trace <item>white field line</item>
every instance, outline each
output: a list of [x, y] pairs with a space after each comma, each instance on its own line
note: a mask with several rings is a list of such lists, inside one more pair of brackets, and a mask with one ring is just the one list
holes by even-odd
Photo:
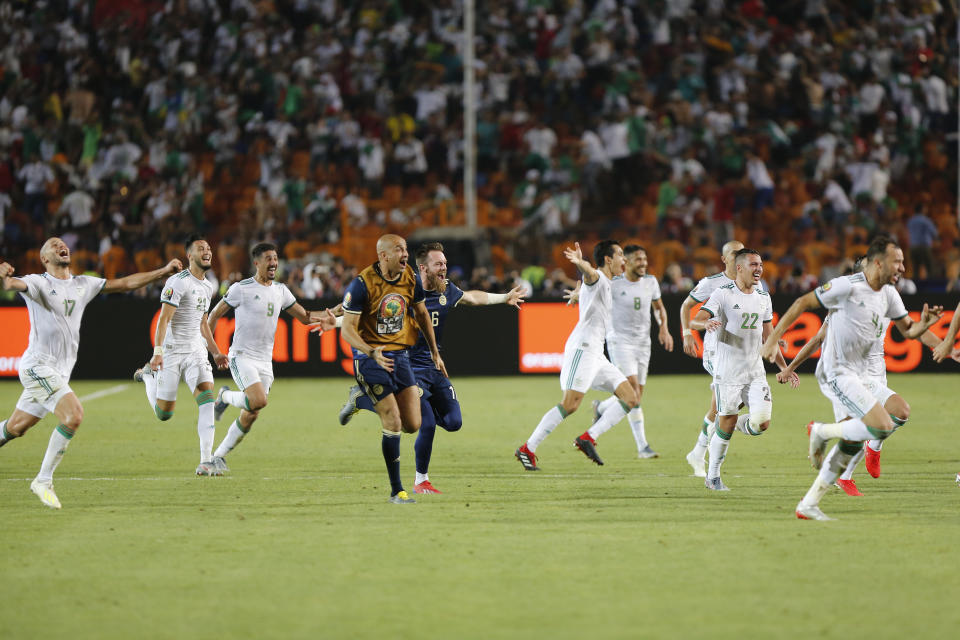
[[79, 398], [80, 402], [85, 402], [96, 399], [123, 392], [131, 385], [128, 384], [122, 384], [104, 389], [84, 396]]

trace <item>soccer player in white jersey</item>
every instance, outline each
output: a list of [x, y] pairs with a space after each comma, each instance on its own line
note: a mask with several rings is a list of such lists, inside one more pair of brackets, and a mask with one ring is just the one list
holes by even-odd
[[40, 259], [46, 273], [13, 277], [14, 269], [9, 263], [0, 263], [0, 282], [3, 290], [18, 291], [26, 302], [31, 326], [28, 346], [19, 363], [19, 376], [24, 389], [11, 416], [0, 422], [0, 446], [22, 435], [49, 413], [54, 413], [59, 423], [52, 433], [39, 473], [29, 486], [47, 507], [61, 509], [61, 504], [54, 490], [52, 476], [83, 419], [83, 407], [68, 383], [77, 358], [80, 325], [85, 308], [98, 294], [135, 290], [182, 268], [178, 260], [171, 261], [164, 268], [109, 280], [85, 275], [73, 276], [70, 272], [71, 255], [68, 246], [58, 237], [47, 239], [40, 251]]
[[[942, 309], [925, 307], [920, 322], [914, 323], [909, 316], [894, 285], [904, 271], [902, 250], [889, 237], [878, 237], [870, 243], [863, 272], [835, 278], [795, 301], [763, 345], [763, 357], [770, 359], [779, 353], [778, 340], [803, 312], [822, 306], [833, 312], [822, 351], [823, 375], [832, 402], [843, 405], [851, 419], [832, 423], [810, 422], [807, 427], [809, 441], [808, 454], [813, 465], [819, 472], [810, 489], [797, 505], [796, 516], [801, 519], [830, 520], [819, 508], [820, 501], [866, 441], [886, 439], [896, 429], [893, 419], [870, 390], [867, 378], [869, 354], [875, 349], [875, 342], [884, 340], [884, 318], [890, 318], [904, 336], [910, 339], [919, 338], [942, 313]], [[842, 441], [824, 458], [827, 441], [839, 437]]]
[[[889, 414], [897, 429], [905, 425], [909, 419], [910, 407], [904, 398], [887, 386], [884, 340], [876, 340], [866, 358], [866, 367], [863, 380], [866, 387]], [[868, 473], [875, 478], [880, 476], [880, 451], [884, 440], [872, 439], [852, 457], [847, 466], [834, 483], [847, 494], [856, 497], [863, 495], [853, 479], [855, 468], [865, 457]], [[819, 348], [825, 338], [834, 313], [830, 311], [817, 334], [804, 345], [784, 371], [778, 374], [778, 381], [786, 372], [793, 371]], [[821, 391], [831, 402], [836, 422], [851, 418], [849, 410], [833, 393], [826, 378], [823, 358], [817, 361], [816, 375]], [[928, 329], [918, 338], [928, 346], [936, 345], [940, 341]], [[881, 319], [881, 335], [886, 336], [891, 320], [885, 317]], [[854, 273], [862, 272], [866, 259], [864, 255], [855, 262]], [[931, 313], [927, 320], [931, 325], [937, 321], [937, 316]]]
[[[691, 357], [697, 357], [697, 345], [690, 327], [691, 310], [698, 304], [705, 302], [716, 289], [733, 283], [736, 276], [735, 253], [745, 247], [740, 241], [730, 241], [723, 245], [721, 259], [725, 267], [724, 271], [703, 278], [684, 300], [680, 310], [680, 320], [682, 329], [683, 351]], [[704, 416], [695, 447], [687, 454], [686, 458], [697, 477], [706, 477], [705, 462], [709, 443], [715, 429], [716, 411], [716, 397], [711, 393], [711, 405], [708, 413]], [[706, 332], [703, 341], [702, 365], [712, 378], [714, 369], [713, 360], [716, 347], [716, 332]]]
[[223, 458], [238, 445], [249, 432], [261, 409], [267, 407], [267, 398], [274, 379], [272, 360], [274, 341], [279, 314], [284, 311], [304, 324], [318, 323], [324, 314], [320, 312], [307, 312], [296, 300], [285, 284], [274, 282], [279, 261], [276, 246], [269, 243], [258, 243], [251, 251], [255, 272], [254, 277], [234, 283], [208, 316], [207, 324], [212, 335], [218, 320], [230, 309], [234, 309], [236, 325], [228, 355], [231, 374], [240, 391], [230, 391], [228, 386], [221, 387], [214, 408], [214, 418], [219, 421], [228, 405], [241, 409], [240, 415], [231, 424], [225, 436], [213, 454], [212, 463], [221, 473], [229, 470]]
[[[745, 248], [738, 251], [733, 259], [737, 274], [734, 282], [714, 290], [690, 324], [691, 328], [717, 334], [713, 365], [713, 387], [718, 418], [715, 432], [709, 441], [709, 461], [704, 484], [710, 490], [728, 491], [720, 476], [720, 467], [725, 457], [734, 429], [753, 436], [759, 436], [768, 428], [772, 415], [772, 400], [760, 351], [763, 341], [772, 332], [772, 303], [769, 295], [759, 287], [763, 269], [761, 257], [757, 251]], [[781, 354], [775, 360], [782, 370], [787, 367]], [[748, 408], [748, 413], [738, 417], [739, 410], [745, 404]], [[793, 385], [797, 385], [797, 376], [793, 373]]]
[[[587, 390], [591, 387], [616, 393], [618, 401], [608, 408], [594, 425], [605, 431], [618, 422], [637, 405], [636, 393], [622, 372], [606, 359], [603, 352], [605, 337], [611, 325], [611, 312], [612, 300], [610, 279], [624, 271], [623, 249], [613, 240], [605, 240], [598, 243], [593, 251], [596, 268], [583, 258], [579, 243], [564, 250], [564, 255], [583, 275], [583, 285], [579, 300], [579, 320], [566, 342], [560, 380], [563, 395], [561, 403], [550, 409], [543, 417], [528, 440], [514, 452], [526, 471], [539, 471], [535, 452], [544, 439], [567, 417], [578, 409]], [[586, 434], [575, 439], [575, 445], [598, 465], [604, 464], [595, 451], [595, 442]]]
[[162, 308], [156, 329], [154, 355], [148, 363], [134, 373], [134, 380], [145, 383], [146, 394], [150, 407], [162, 422], [173, 417], [179, 382], [182, 378], [191, 390], [198, 406], [198, 434], [200, 442], [200, 461], [195, 474], [204, 476], [223, 475], [212, 462], [212, 450], [214, 438], [214, 402], [212, 369], [207, 354], [208, 350], [219, 369], [226, 369], [228, 362], [227, 356], [220, 351], [206, 322], [214, 290], [212, 283], [204, 277], [212, 263], [212, 251], [206, 240], [196, 234], [188, 238], [185, 244], [189, 264], [188, 268], [170, 277], [164, 285], [161, 296]]
[[[636, 394], [638, 405], [629, 412], [627, 417], [636, 443], [639, 458], [654, 458], [659, 456], [650, 446], [646, 438], [643, 412], [640, 404], [646, 382], [651, 350], [651, 307], [656, 315], [659, 327], [658, 340], [668, 352], [673, 350], [673, 339], [669, 332], [665, 307], [661, 299], [660, 286], [655, 276], [646, 273], [648, 263], [646, 250], [638, 245], [628, 245], [624, 247], [625, 269], [623, 277], [614, 277], [611, 282], [612, 304], [612, 323], [605, 338], [610, 359], [624, 374]], [[595, 423], [604, 412], [620, 400], [615, 395], [602, 402], [594, 401]], [[580, 439], [590, 436], [594, 442], [603, 433], [592, 425]]]

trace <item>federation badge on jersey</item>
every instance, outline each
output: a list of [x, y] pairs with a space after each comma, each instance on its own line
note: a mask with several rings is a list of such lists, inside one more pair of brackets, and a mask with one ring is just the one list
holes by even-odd
[[167, 287], [163, 292], [162, 297], [162, 299], [167, 300], [173, 299], [172, 298], [173, 294], [173, 290], [171, 287]]
[[447, 297], [443, 294], [442, 293], [439, 297], [439, 304], [442, 306], [446, 306], [447, 302]]
[[351, 295], [348, 291], [344, 296], [343, 303], [343, 307], [349, 307], [351, 300]]
[[827, 282], [820, 287], [820, 292], [825, 292], [829, 290], [832, 286], [832, 282]]
[[407, 309], [407, 303], [405, 298], [398, 294], [389, 294], [382, 298], [378, 307], [377, 316], [377, 333], [381, 335], [388, 334], [394, 334], [398, 332], [402, 329]]

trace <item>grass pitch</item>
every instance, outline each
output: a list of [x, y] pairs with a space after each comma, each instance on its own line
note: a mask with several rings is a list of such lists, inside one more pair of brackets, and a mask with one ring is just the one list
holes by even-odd
[[[539, 450], [543, 472], [523, 472], [512, 453], [561, 394], [555, 377], [456, 379], [465, 419], [461, 433], [438, 432], [430, 476], [443, 495], [419, 496], [416, 506], [389, 505], [377, 418], [362, 412], [344, 429], [335, 420], [350, 380], [278, 380], [257, 426], [228, 460], [233, 472], [224, 478], [194, 478], [198, 455], [195, 403], [183, 386], [174, 419], [162, 424], [151, 415], [138, 384], [85, 401], [86, 417], [54, 479], [64, 510], [45, 509], [29, 490], [54, 423], [51, 417], [0, 451], [0, 612], [0, 638], [176, 638], [210, 636], [221, 638], [741, 638], [855, 638], [954, 638], [959, 624], [960, 504], [956, 375], [892, 375], [889, 382], [913, 407], [912, 421], [885, 446], [881, 479], [857, 475], [863, 499], [832, 492], [821, 505], [838, 522], [798, 522], [792, 512], [815, 475], [806, 459], [805, 422], [832, 415], [810, 375], [798, 391], [775, 386], [772, 430], [758, 439], [735, 434], [723, 471], [730, 494], [709, 493], [684, 461], [709, 400], [706, 376], [652, 376], [643, 402], [648, 436], [660, 459], [639, 461], [625, 421], [601, 439], [599, 450], [607, 465], [596, 468], [571, 443], [589, 422], [589, 394], [583, 408], [560, 425]], [[127, 383], [83, 380], [72, 385], [82, 398]], [[2, 414], [9, 415], [22, 388], [12, 381], [0, 383]], [[404, 436], [402, 465], [407, 489], [413, 486], [413, 436]], [[217, 429], [217, 443], [237, 410], [230, 409]]]

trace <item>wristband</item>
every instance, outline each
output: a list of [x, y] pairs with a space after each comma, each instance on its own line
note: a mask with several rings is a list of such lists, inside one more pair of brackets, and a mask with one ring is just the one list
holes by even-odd
[[162, 356], [163, 354], [163, 347], [158, 345], [154, 347], [153, 355], [156, 356]]
[[685, 337], [692, 336], [692, 331], [689, 329], [683, 329], [682, 332], [682, 336]]
[[488, 305], [505, 303], [507, 298], [507, 294], [499, 294], [487, 293], [487, 300], [486, 304]]

